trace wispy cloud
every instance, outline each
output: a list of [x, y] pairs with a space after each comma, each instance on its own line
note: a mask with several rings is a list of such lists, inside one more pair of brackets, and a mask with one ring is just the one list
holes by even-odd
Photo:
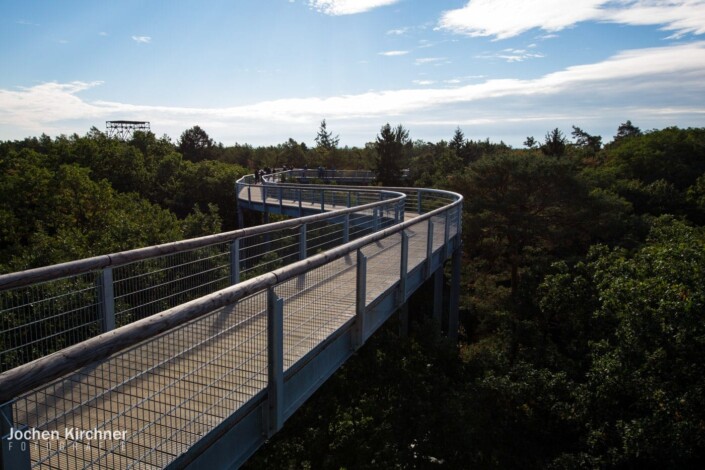
[[335, 16], [362, 13], [376, 8], [393, 4], [400, 0], [309, 0], [308, 4], [313, 8], [322, 13]]
[[411, 51], [403, 50], [390, 50], [392, 51], [388, 51], [380, 52], [379, 55], [386, 56], [400, 56], [408, 54]]
[[142, 44], [147, 44], [151, 42], [152, 38], [149, 36], [139, 36], [133, 35], [132, 38], [135, 42]]
[[436, 83], [434, 80], [414, 80], [411, 82], [417, 85], [426, 86], [432, 85]]
[[439, 27], [458, 33], [473, 36], [486, 36], [502, 39], [513, 37], [535, 28], [554, 33], [584, 21], [598, 21], [640, 26], [649, 25], [661, 25], [661, 29], [674, 32], [674, 35], [693, 34], [705, 34], [705, 0], [572, 0], [568, 9], [564, 0], [536, 0], [529, 2], [522, 0], [471, 0], [465, 7], [444, 12], [439, 21]]
[[409, 30], [411, 28], [405, 27], [401, 28], [399, 28], [390, 30], [385, 33], [388, 35], [397, 35], [397, 36], [406, 34]]
[[515, 62], [522, 62], [531, 59], [544, 58], [543, 54], [535, 52], [530, 52], [525, 49], [518, 49], [508, 48], [498, 52], [478, 55], [475, 57], [482, 59], [499, 59], [510, 63]]
[[19, 20], [14, 23], [25, 26], [41, 26], [37, 23], [31, 22], [24, 20]]
[[[48, 132], [52, 129], [68, 129], [74, 133], [76, 123], [82, 120], [93, 123], [114, 119], [148, 119], [160, 125], [160, 129], [174, 129], [175, 135], [197, 122], [217, 134], [237, 127], [240, 136], [260, 136], [263, 122], [268, 122], [267, 131], [281, 128], [281, 135], [301, 130], [302, 134], [316, 128], [322, 116], [338, 122], [341, 134], [346, 125], [362, 134], [376, 131], [380, 121], [393, 120], [408, 122], [445, 122], [451, 117], [457, 121], [495, 122], [499, 127], [510, 116], [519, 122], [535, 120], [543, 122], [560, 115], [579, 123], [578, 116], [602, 116], [605, 112], [623, 120], [634, 115], [635, 110], [652, 110], [638, 116], [640, 122], [653, 122], [657, 118], [675, 124], [673, 120], [687, 112], [689, 121], [682, 124], [695, 125], [705, 118], [705, 41], [682, 45], [626, 51], [601, 62], [570, 67], [535, 79], [494, 79], [458, 86], [448, 86], [447, 82], [434, 88], [420, 79], [416, 84], [423, 87], [327, 97], [292, 98], [259, 102], [251, 105], [216, 108], [157, 107], [108, 101], [86, 101], [80, 97], [81, 92], [98, 87], [100, 82], [47, 83], [28, 88], [12, 90], [0, 89], [0, 133], [19, 128], [34, 132]], [[590, 95], [589, 103], [580, 100]]]
[[417, 58], [414, 63], [417, 65], [436, 64], [442, 63], [447, 61], [448, 60], [444, 57], [427, 57], [423, 58]]

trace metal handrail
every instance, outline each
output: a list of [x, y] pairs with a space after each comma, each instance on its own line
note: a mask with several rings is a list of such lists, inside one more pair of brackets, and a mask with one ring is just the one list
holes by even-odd
[[141, 320], [137, 321], [43, 357], [0, 374], [0, 404], [18, 395], [75, 370], [80, 367], [96, 362], [151, 337], [195, 319], [218, 308], [231, 304], [247, 296], [266, 289], [330, 262], [350, 254], [365, 246], [402, 231], [411, 226], [453, 209], [459, 210], [462, 206], [462, 196], [456, 193], [444, 192], [452, 201], [447, 205], [422, 215], [415, 219], [403, 222], [298, 262], [242, 282], [214, 293], [202, 297]]
[[[261, 262], [261, 257], [269, 251], [269, 240], [281, 241], [277, 234], [297, 232], [305, 238], [307, 228], [322, 236], [310, 239], [311, 249], [324, 249], [331, 246], [331, 235], [320, 227], [345, 219], [360, 221], [368, 211], [371, 217], [389, 221], [385, 212], [390, 206], [403, 204], [406, 196], [401, 192], [368, 187], [355, 191], [362, 196], [354, 207], [350, 199], [334, 208], [320, 206], [322, 213], [193, 239], [174, 242], [23, 271], [0, 276], [0, 372], [133, 321], [159, 312], [196, 297], [210, 293], [239, 281], [242, 274], [249, 277], [292, 260], [291, 253], [279, 259], [280, 249], [274, 250], [276, 262]], [[325, 200], [340, 192], [340, 188], [318, 186], [306, 188], [306, 195]], [[249, 175], [237, 180], [238, 197], [242, 188], [256, 186], [245, 183], [253, 177]], [[345, 234], [344, 242], [365, 232], [358, 222], [355, 234]], [[304, 257], [308, 254], [304, 245], [299, 257]]]
[[[64, 278], [69, 276], [81, 274], [109, 267], [115, 267], [164, 255], [189, 251], [199, 248], [230, 241], [243, 237], [271, 232], [298, 226], [304, 223], [324, 221], [341, 215], [379, 206], [389, 202], [389, 198], [381, 201], [344, 209], [335, 209], [322, 214], [316, 214], [293, 219], [206, 236], [135, 249], [42, 267], [36, 268], [0, 275], [0, 291], [25, 286], [44, 281]], [[370, 193], [385, 193], [393, 196], [392, 200], [401, 201], [406, 197], [403, 193], [385, 188], [374, 190], [367, 187], [360, 189]], [[316, 184], [315, 188], [330, 191], [337, 191], [333, 188]], [[307, 185], [306, 190], [315, 186]]]

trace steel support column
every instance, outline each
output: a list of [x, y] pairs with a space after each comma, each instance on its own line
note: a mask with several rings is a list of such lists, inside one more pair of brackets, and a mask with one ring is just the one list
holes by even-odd
[[440, 325], [442, 321], [443, 294], [444, 274], [444, 270], [442, 264], [433, 274], [434, 289], [433, 300], [433, 319]]
[[460, 286], [461, 270], [462, 254], [461, 245], [455, 249], [452, 255], [452, 273], [449, 304], [448, 325], [447, 334], [448, 338], [455, 342], [458, 338], [459, 318], [459, 306]]

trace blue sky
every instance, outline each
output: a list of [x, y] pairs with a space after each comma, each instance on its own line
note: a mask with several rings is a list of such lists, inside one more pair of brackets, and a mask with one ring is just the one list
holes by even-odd
[[198, 124], [221, 143], [278, 144], [292, 138], [312, 145], [321, 119], [326, 119], [329, 129], [340, 136], [341, 145], [360, 145], [373, 140], [384, 123], [404, 124], [413, 139], [448, 140], [459, 125], [468, 138], [500, 140], [519, 148], [528, 135], [541, 140], [547, 131], [556, 127], [569, 134], [573, 124], [610, 142], [619, 124], [628, 120], [645, 130], [670, 126], [705, 127], [705, 0], [141, 0], [100, 1], [0, 0], [0, 140], [17, 139], [35, 135], [84, 134], [93, 126], [103, 130], [107, 120], [148, 120], [157, 136], [166, 134], [176, 141], [183, 131]]

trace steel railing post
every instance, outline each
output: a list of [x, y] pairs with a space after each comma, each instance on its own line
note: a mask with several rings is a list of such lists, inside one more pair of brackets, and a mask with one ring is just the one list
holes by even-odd
[[428, 233], [427, 237], [426, 258], [426, 277], [430, 277], [432, 270], [433, 241], [434, 224], [431, 217], [428, 220]]
[[267, 308], [268, 342], [267, 346], [268, 356], [268, 399], [269, 419], [268, 434], [270, 437], [275, 433], [280, 430], [283, 424], [283, 396], [284, 398], [283, 381], [283, 300], [278, 297], [271, 286], [267, 291]]
[[357, 253], [356, 298], [356, 318], [354, 331], [354, 335], [352, 339], [354, 349], [356, 350], [364, 344], [365, 338], [365, 322], [366, 300], [366, 285], [367, 263], [367, 258], [362, 251], [358, 248]]
[[350, 222], [350, 213], [346, 213], [344, 216], [343, 229], [343, 242], [344, 244], [348, 242], [349, 242]]
[[401, 235], [401, 247], [400, 272], [399, 297], [397, 301], [398, 306], [406, 302], [407, 294], [406, 289], [408, 270], [408, 261], [409, 239], [408, 234], [406, 230], [402, 230]]
[[300, 226], [299, 231], [299, 260], [304, 260], [307, 256], [307, 236], [306, 232], [307, 224], [304, 223]]
[[449, 244], [450, 224], [451, 223], [450, 216], [450, 211], [446, 209], [445, 213], [444, 221], [445, 219], [444, 238], [444, 255], [443, 259], [447, 259], [450, 254]]
[[234, 239], [230, 244], [230, 284], [232, 285], [236, 284], [240, 282], [240, 239]]
[[461, 238], [462, 232], [462, 212], [463, 208], [462, 201], [458, 206], [457, 210], [458, 212], [457, 218], [458, 222], [457, 233], [459, 239]]
[[107, 332], [115, 329], [115, 308], [114, 295], [113, 272], [112, 268], [109, 267], [102, 270], [98, 279], [98, 285], [100, 300], [101, 330]]
[[298, 203], [299, 213], [299, 217], [303, 217], [303, 210], [302, 203], [303, 195], [303, 191], [304, 190], [300, 189], [298, 191]]

